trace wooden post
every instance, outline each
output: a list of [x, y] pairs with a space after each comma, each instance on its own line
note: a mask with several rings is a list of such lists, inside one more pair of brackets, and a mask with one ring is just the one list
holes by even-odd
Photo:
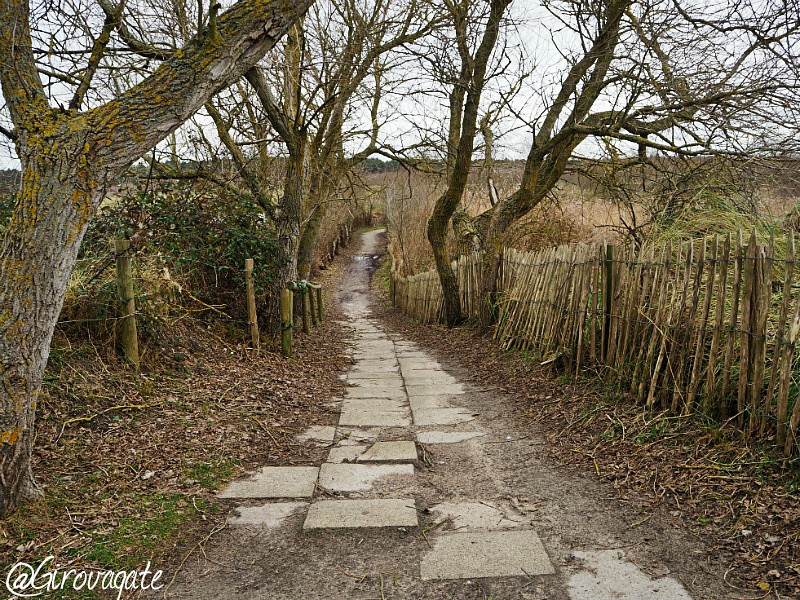
[[312, 326], [316, 328], [318, 324], [316, 309], [315, 304], [315, 290], [309, 286], [308, 292], [308, 296], [310, 308], [310, 312], [311, 322]]
[[302, 327], [303, 333], [310, 333], [310, 323], [309, 306], [308, 297], [310, 289], [306, 286], [304, 286], [299, 289], [301, 305], [300, 307], [301, 313]]
[[319, 323], [322, 324], [324, 321], [323, 300], [321, 284], [315, 291], [316, 292], [317, 308], [317, 318]]
[[292, 340], [293, 318], [293, 290], [284, 287], [281, 291], [281, 343], [282, 355], [285, 357], [292, 357]]
[[613, 267], [614, 245], [606, 243], [603, 269], [603, 279], [604, 289], [603, 296], [604, 308], [603, 312], [604, 316], [603, 329], [602, 354], [604, 362], [607, 358], [607, 354], [609, 346], [609, 338], [611, 330], [613, 283]]
[[245, 272], [247, 292], [247, 299], [249, 323], [252, 347], [257, 349], [260, 343], [260, 339], [256, 308], [254, 283], [253, 279], [254, 259], [245, 259]]
[[130, 248], [130, 240], [115, 240], [116, 269], [118, 298], [120, 302], [120, 329], [122, 349], [126, 357], [138, 371], [139, 367], [139, 356], [137, 330], [135, 315], [136, 309], [130, 256], [127, 253]]

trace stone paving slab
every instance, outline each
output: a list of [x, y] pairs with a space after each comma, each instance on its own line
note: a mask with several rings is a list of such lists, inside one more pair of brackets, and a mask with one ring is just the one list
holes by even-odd
[[387, 376], [396, 377], [402, 380], [400, 376], [398, 368], [392, 368], [392, 369], [373, 371], [375, 370], [365, 371], [352, 370], [347, 374], [345, 378], [348, 382], [360, 384], [364, 381], [385, 379]]
[[406, 400], [401, 398], [346, 398], [342, 405], [342, 412], [360, 411], [383, 412], [402, 412], [407, 414], [408, 410], [408, 404]]
[[375, 482], [383, 477], [394, 476], [405, 476], [414, 474], [414, 466], [409, 464], [387, 465], [341, 463], [341, 464], [324, 463], [320, 469], [320, 486], [330, 491], [349, 492], [368, 491], [372, 489]]
[[406, 374], [403, 379], [406, 386], [414, 387], [419, 386], [451, 386], [457, 384], [457, 380], [451, 377], [443, 377], [439, 378], [426, 375], [422, 377]]
[[406, 389], [409, 397], [416, 396], [447, 395], [460, 395], [465, 394], [463, 386], [459, 384], [447, 384], [425, 385], [410, 385], [406, 380]]
[[475, 416], [470, 412], [460, 408], [439, 408], [435, 409], [423, 409], [413, 411], [414, 426], [422, 426], [451, 425], [468, 422], [474, 420]]
[[395, 351], [398, 358], [407, 359], [429, 360], [429, 355], [422, 351], [414, 349], [405, 349], [399, 348], [395, 350]]
[[338, 528], [404, 527], [414, 527], [418, 525], [415, 503], [414, 499], [371, 499], [367, 500], [355, 499], [353, 500], [324, 500], [311, 504], [303, 529]]
[[409, 398], [409, 405], [412, 411], [416, 412], [417, 411], [452, 408], [448, 402], [449, 396], [413, 396]]
[[396, 363], [387, 360], [378, 364], [374, 362], [368, 365], [361, 363], [359, 363], [349, 371], [348, 376], [357, 373], [400, 373], [400, 366]]
[[384, 386], [382, 387], [374, 387], [366, 388], [350, 387], [347, 389], [346, 396], [350, 398], [406, 398], [406, 392], [400, 387], [394, 387]]
[[348, 428], [340, 427], [337, 431], [337, 445], [345, 445], [347, 441], [350, 445], [354, 444], [372, 442], [376, 440], [378, 436], [378, 432], [373, 430], [356, 428]]
[[460, 531], [483, 530], [498, 530], [519, 528], [530, 523], [530, 519], [524, 519], [511, 514], [492, 502], [482, 501], [478, 502], [443, 502], [430, 508], [437, 522], [449, 521], [453, 528]]
[[300, 443], [313, 442], [321, 444], [328, 444], [333, 442], [336, 431], [336, 426], [316, 426], [311, 426], [311, 427], [304, 432], [295, 436], [295, 440]]
[[410, 426], [412, 421], [411, 417], [407, 411], [399, 412], [361, 411], [352, 410], [350, 411], [342, 412], [340, 419], [340, 425], [345, 426], [368, 427], [406, 427]]
[[259, 506], [246, 507], [242, 506], [235, 509], [236, 513], [229, 516], [227, 520], [228, 524], [234, 526], [258, 526], [270, 528], [277, 528], [281, 526], [285, 520], [300, 509], [308, 506], [308, 502], [286, 502], [284, 503], [271, 503]]
[[408, 359], [401, 358], [399, 359], [400, 366], [403, 372], [420, 370], [421, 371], [434, 371], [441, 368], [440, 364], [434, 360]]
[[351, 445], [344, 445], [331, 448], [326, 462], [335, 463], [354, 462], [367, 450], [368, 446], [360, 444], [355, 444]]
[[568, 590], [571, 600], [692, 600], [691, 596], [677, 580], [667, 577], [652, 579], [634, 564], [626, 560], [624, 552], [616, 549], [590, 552], [573, 552], [571, 556], [585, 564], [586, 570], [573, 575], [568, 582]]
[[412, 441], [381, 441], [374, 444], [358, 458], [358, 462], [392, 462], [417, 461], [417, 453], [416, 444]]
[[551, 574], [555, 571], [539, 538], [534, 530], [519, 531], [470, 532], [445, 534], [435, 540], [434, 547], [423, 556], [420, 571], [422, 580], [459, 579], [511, 576], [529, 576]]
[[387, 373], [378, 378], [373, 377], [369, 378], [358, 378], [358, 377], [348, 380], [352, 387], [373, 389], [376, 388], [401, 388], [404, 384], [402, 377], [397, 373]]
[[417, 438], [420, 443], [427, 444], [450, 444], [462, 442], [486, 435], [481, 432], [453, 432], [431, 431], [417, 432]]
[[297, 466], [295, 467], [263, 467], [250, 478], [233, 482], [217, 496], [221, 498], [293, 498], [312, 497], [320, 468], [313, 466]]

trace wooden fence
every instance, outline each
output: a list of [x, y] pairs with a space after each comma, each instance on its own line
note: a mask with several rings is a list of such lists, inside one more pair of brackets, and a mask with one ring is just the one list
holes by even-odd
[[[787, 456], [798, 451], [799, 389], [793, 374], [798, 365], [797, 341], [800, 329], [800, 275], [797, 271], [793, 236], [782, 249], [773, 242], [758, 244], [754, 233], [745, 244], [741, 232], [737, 235], [619, 249], [610, 245], [567, 245], [534, 254], [507, 249], [504, 253], [499, 283], [501, 298], [495, 337], [505, 348], [535, 351], [543, 362], [562, 362], [565, 369], [578, 373], [591, 367], [629, 393], [649, 409], [664, 409], [683, 414], [700, 412], [727, 423], [734, 423], [745, 436], [776, 444]], [[394, 303], [411, 316], [429, 324], [440, 319], [442, 299], [436, 271], [408, 277], [394, 276]], [[480, 300], [477, 283], [481, 267], [481, 255], [473, 254], [454, 261], [466, 314], [475, 317]]]

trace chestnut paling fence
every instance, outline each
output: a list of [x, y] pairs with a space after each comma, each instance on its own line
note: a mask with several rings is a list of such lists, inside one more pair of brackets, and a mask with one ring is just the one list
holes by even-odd
[[[754, 232], [745, 244], [741, 232], [736, 235], [625, 248], [608, 245], [566, 245], [536, 253], [505, 249], [499, 278], [500, 302], [495, 337], [504, 348], [532, 350], [545, 362], [560, 360], [577, 374], [589, 367], [629, 392], [649, 409], [664, 409], [683, 414], [700, 412], [737, 426], [745, 436], [776, 445], [788, 456], [799, 451], [800, 389], [793, 376], [798, 364], [797, 340], [800, 333], [800, 268], [796, 268], [794, 236], [784, 244], [758, 243]], [[393, 274], [392, 302], [408, 315], [427, 323], [441, 320], [442, 295], [436, 271], [405, 277]], [[473, 253], [454, 261], [465, 315], [476, 318], [481, 300], [479, 290], [482, 255]]]

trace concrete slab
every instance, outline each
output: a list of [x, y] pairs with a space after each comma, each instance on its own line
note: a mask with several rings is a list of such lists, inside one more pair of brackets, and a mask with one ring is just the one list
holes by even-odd
[[451, 408], [449, 401], [450, 396], [413, 396], [409, 398], [409, 405], [412, 411], [439, 409]]
[[[411, 387], [420, 386], [448, 386], [457, 384], [457, 380], [449, 375], [443, 374], [439, 377], [427, 375], [419, 376], [406, 374], [404, 377], [404, 384]], [[410, 373], [417, 373], [413, 371]]]
[[497, 504], [489, 502], [446, 502], [430, 507], [436, 522], [449, 521], [453, 528], [461, 531], [466, 530], [491, 530], [514, 529], [529, 524], [530, 520], [521, 519], [512, 517]]
[[340, 464], [324, 463], [320, 469], [320, 486], [331, 491], [347, 492], [368, 491], [372, 489], [375, 482], [382, 478], [392, 476], [407, 476], [415, 474], [413, 465], [407, 464], [392, 465], [356, 464], [344, 463]]
[[378, 389], [382, 388], [387, 389], [401, 389], [404, 384], [403, 380], [398, 373], [384, 373], [381, 377], [361, 378], [355, 377], [348, 380], [350, 387], [369, 389]]
[[417, 438], [420, 443], [427, 444], [449, 444], [458, 443], [486, 435], [481, 432], [451, 432], [431, 431], [417, 432]]
[[[355, 428], [344, 428], [340, 427], [338, 430], [337, 445], [348, 445], [371, 442], [377, 439], [378, 435], [378, 431]], [[349, 442], [349, 444], [345, 444], [345, 442]]]
[[299, 466], [297, 467], [263, 467], [250, 478], [233, 482], [217, 496], [221, 498], [291, 498], [312, 497], [319, 472], [319, 467], [311, 466]]
[[691, 596], [677, 580], [668, 577], [652, 579], [635, 565], [625, 560], [625, 553], [619, 550], [605, 550], [588, 552], [572, 552], [573, 557], [583, 562], [587, 570], [571, 576], [568, 583], [569, 597], [573, 600], [691, 600]]
[[342, 412], [363, 412], [365, 411], [378, 413], [385, 412], [399, 412], [408, 413], [408, 404], [406, 400], [402, 398], [346, 398], [342, 405]]
[[386, 357], [376, 357], [359, 359], [355, 366], [362, 368], [383, 367], [388, 365], [399, 366], [397, 359], [393, 356]]
[[367, 450], [368, 446], [360, 444], [355, 444], [351, 445], [342, 445], [331, 448], [326, 462], [333, 463], [354, 462]]
[[337, 528], [403, 527], [415, 527], [418, 523], [414, 499], [379, 499], [355, 500], [324, 500], [312, 504], [302, 529]]
[[348, 375], [359, 374], [376, 374], [378, 377], [385, 373], [399, 373], [399, 365], [387, 361], [380, 364], [372, 363], [368, 365], [364, 365], [360, 363], [356, 363], [349, 371]]
[[423, 360], [428, 360], [430, 357], [426, 353], [419, 350], [414, 349], [410, 349], [396, 348], [395, 351], [398, 358], [403, 358]]
[[434, 547], [423, 556], [420, 571], [422, 580], [459, 579], [510, 576], [527, 576], [551, 574], [555, 571], [536, 532], [528, 531], [470, 532], [445, 534], [435, 540]]
[[236, 508], [234, 513], [227, 518], [227, 524], [234, 526], [255, 526], [271, 528], [277, 528], [281, 526], [286, 519], [299, 510], [307, 506], [308, 502], [288, 502], [284, 503], [272, 503], [259, 506], [246, 507], [242, 506]]
[[311, 427], [304, 432], [295, 436], [295, 440], [299, 443], [313, 442], [322, 445], [326, 445], [332, 443], [334, 439], [336, 431], [336, 426], [315, 426], [317, 425]]
[[409, 397], [415, 396], [447, 395], [451, 396], [464, 394], [464, 388], [459, 384], [416, 385], [410, 385], [406, 381], [406, 389]]
[[391, 369], [363, 371], [355, 368], [347, 373], [346, 378], [349, 382], [359, 382], [372, 379], [382, 379], [389, 375], [399, 377], [399, 369], [395, 367]]
[[367, 388], [349, 387], [346, 392], [346, 398], [406, 398], [406, 392], [400, 387], [393, 387], [385, 386], [383, 387], [375, 387]]
[[374, 444], [358, 458], [358, 462], [396, 462], [413, 461], [417, 460], [417, 453], [416, 444], [412, 441], [381, 441]]
[[439, 363], [433, 360], [427, 360], [411, 358], [400, 358], [399, 361], [401, 369], [405, 374], [407, 371], [424, 370], [434, 370], [442, 368]]
[[344, 426], [367, 427], [406, 427], [410, 426], [412, 422], [411, 417], [408, 412], [392, 412], [360, 411], [353, 410], [351, 411], [343, 411], [340, 417], [340, 425]]
[[450, 425], [468, 422], [474, 420], [475, 416], [470, 412], [460, 408], [440, 408], [436, 409], [430, 409], [414, 410], [413, 415], [414, 425], [419, 426]]

